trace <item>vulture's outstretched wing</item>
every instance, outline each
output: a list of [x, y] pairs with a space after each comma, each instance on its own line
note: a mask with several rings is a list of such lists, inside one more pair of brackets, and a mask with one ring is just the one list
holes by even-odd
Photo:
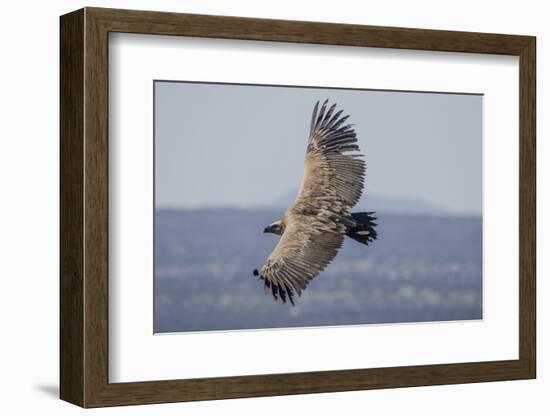
[[271, 289], [274, 299], [280, 298], [284, 303], [288, 297], [293, 304], [293, 294], [301, 295], [302, 290], [306, 287], [310, 280], [326, 267], [336, 255], [343, 242], [344, 235], [335, 228], [331, 231], [327, 230], [326, 225], [316, 221], [314, 217], [306, 217], [302, 218], [296, 216], [288, 223], [277, 245], [261, 269], [259, 274], [267, 289]]
[[334, 258], [342, 244], [347, 228], [354, 224], [350, 212], [361, 196], [365, 171], [365, 163], [360, 157], [356, 134], [351, 125], [343, 125], [349, 116], [341, 117], [342, 111], [335, 112], [336, 103], [327, 110], [326, 100], [319, 111], [319, 101], [313, 111], [304, 168], [304, 175], [298, 195], [294, 203], [284, 215], [285, 230], [277, 245], [259, 272], [254, 272], [265, 280], [265, 286], [271, 289], [274, 297], [285, 301], [287, 297], [293, 302], [292, 296], [296, 293], [301, 294], [311, 279], [321, 272]]
[[351, 209], [360, 199], [363, 187], [365, 172], [365, 163], [359, 151], [356, 134], [351, 124], [343, 125], [349, 116], [341, 116], [343, 110], [334, 113], [337, 104], [333, 104], [326, 112], [327, 101], [325, 101], [318, 112], [319, 101], [315, 106], [313, 111], [304, 168], [304, 175], [296, 203], [303, 199], [321, 206], [327, 201], [331, 203], [342, 204], [344, 208]]

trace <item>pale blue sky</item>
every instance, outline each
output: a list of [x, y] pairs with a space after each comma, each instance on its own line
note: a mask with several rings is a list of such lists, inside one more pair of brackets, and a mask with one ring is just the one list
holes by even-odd
[[482, 214], [482, 95], [476, 95], [262, 86], [248, 85], [210, 84], [157, 81], [155, 85], [156, 208], [247, 207], [267, 205], [299, 187], [303, 171], [303, 161], [311, 114], [315, 102], [327, 98], [351, 116], [348, 121], [355, 124], [361, 150], [367, 163], [366, 186], [364, 192], [382, 197], [418, 200], [458, 214]]

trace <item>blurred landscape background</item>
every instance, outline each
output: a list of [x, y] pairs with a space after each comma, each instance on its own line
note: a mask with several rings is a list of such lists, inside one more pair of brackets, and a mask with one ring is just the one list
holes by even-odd
[[[263, 285], [252, 274], [252, 270], [261, 266], [277, 242], [278, 236], [262, 233], [264, 226], [281, 216], [285, 208], [229, 209], [218, 208], [210, 209], [158, 210], [156, 214], [155, 232], [155, 332], [169, 332], [313, 326], [482, 319], [482, 217], [452, 215], [432, 209], [428, 204], [373, 198], [367, 209], [378, 209], [379, 238], [372, 245], [363, 246], [346, 237], [343, 248], [327, 269], [311, 282], [294, 306], [275, 302], [269, 294], [264, 294]], [[408, 214], [401, 213], [399, 207], [406, 207]]]
[[[154, 332], [174, 332], [482, 319], [482, 94], [443, 93], [228, 84], [178, 81], [155, 81], [155, 211]], [[303, 174], [303, 163], [312, 109], [317, 100], [336, 102], [353, 123], [367, 167], [364, 195], [353, 211], [377, 211], [378, 239], [367, 247], [347, 238], [339, 254], [296, 300], [296, 305], [276, 303], [251, 272], [261, 267], [280, 237], [262, 232], [265, 226], [280, 218], [294, 200]]]

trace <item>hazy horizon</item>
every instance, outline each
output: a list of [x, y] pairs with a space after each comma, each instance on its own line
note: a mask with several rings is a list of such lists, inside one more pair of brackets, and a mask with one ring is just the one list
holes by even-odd
[[[483, 213], [455, 212], [449, 211], [442, 207], [430, 204], [422, 200], [406, 199], [386, 197], [370, 193], [369, 195], [363, 196], [356, 206], [351, 210], [354, 212], [374, 210], [378, 213], [404, 215], [408, 214], [415, 215], [434, 216], [469, 217], [480, 217]], [[248, 206], [230, 205], [231, 204], [213, 206], [209, 205], [201, 206], [160, 206], [156, 206], [156, 211], [187, 211], [210, 210], [259, 210], [263, 211], [284, 210], [291, 206], [297, 193], [297, 190], [293, 190], [268, 203]]]

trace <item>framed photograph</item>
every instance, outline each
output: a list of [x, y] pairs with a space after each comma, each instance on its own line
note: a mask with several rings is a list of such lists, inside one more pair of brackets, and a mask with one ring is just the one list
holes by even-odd
[[60, 398], [83, 407], [93, 407], [524, 379], [536, 377], [535, 290], [535, 49], [535, 37], [92, 8], [84, 8], [61, 17], [61, 147]]

